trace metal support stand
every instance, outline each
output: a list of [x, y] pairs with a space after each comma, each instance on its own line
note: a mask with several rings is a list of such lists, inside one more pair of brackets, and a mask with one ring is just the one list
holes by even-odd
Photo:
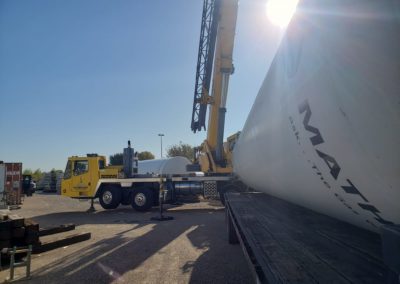
[[85, 212], [92, 213], [96, 211], [96, 210], [94, 206], [94, 200], [95, 199], [91, 198], [91, 204], [90, 208]]
[[161, 181], [160, 185], [159, 194], [159, 216], [155, 217], [151, 217], [151, 220], [158, 221], [165, 221], [171, 220], [175, 219], [171, 216], [164, 216], [163, 213], [163, 207], [165, 192], [163, 183]]
[[[7, 282], [12, 282], [22, 280], [26, 280], [31, 278], [30, 274], [31, 272], [31, 261], [32, 245], [29, 245], [28, 248], [23, 248], [17, 249], [15, 246], [12, 250], [8, 249], [7, 253], [10, 254], [10, 276], [4, 281]], [[26, 268], [26, 276], [22, 278], [14, 279], [14, 274], [16, 266], [17, 267], [23, 267], [25, 266]], [[21, 253], [25, 253], [27, 254], [26, 259], [20, 262], [15, 262], [15, 255]]]

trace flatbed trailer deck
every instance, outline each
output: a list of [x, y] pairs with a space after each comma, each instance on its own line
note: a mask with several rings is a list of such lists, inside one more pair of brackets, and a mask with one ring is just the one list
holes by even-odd
[[238, 193], [225, 193], [225, 200], [229, 243], [240, 243], [247, 258], [257, 283], [385, 283], [387, 278], [387, 268], [383, 261], [381, 240], [380, 235], [354, 226], [271, 196], [267, 194], [254, 192]]

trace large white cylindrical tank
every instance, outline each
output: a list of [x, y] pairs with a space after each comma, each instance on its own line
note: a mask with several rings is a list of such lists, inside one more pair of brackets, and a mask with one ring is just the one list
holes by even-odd
[[376, 232], [382, 224], [400, 223], [400, 1], [341, 1], [302, 0], [299, 5], [259, 92], [234, 151], [234, 171], [245, 183], [253, 188]]
[[170, 157], [172, 158], [138, 161], [138, 173], [141, 174], [169, 175], [179, 174], [180, 175], [189, 173], [186, 169], [187, 164], [188, 165], [192, 163], [185, 157]]

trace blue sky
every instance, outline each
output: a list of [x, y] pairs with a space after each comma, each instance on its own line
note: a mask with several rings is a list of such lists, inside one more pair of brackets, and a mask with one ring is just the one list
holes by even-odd
[[[202, 7], [203, 0], [155, 0], [151, 1], [97, 0], [27, 0], [23, 1], [0, 0], [0, 160], [24, 162], [24, 168], [48, 170], [52, 168], [63, 169], [68, 156], [97, 152], [106, 156], [121, 151], [129, 138], [137, 151], [149, 150], [160, 157], [160, 141], [157, 133], [164, 133], [164, 149], [181, 141], [195, 146], [200, 144], [206, 136], [205, 132], [191, 133], [190, 126]], [[282, 31], [267, 20], [265, 9], [265, 0], [240, 0], [234, 55], [235, 73], [230, 80], [225, 132], [226, 136], [241, 130], [276, 50]]]

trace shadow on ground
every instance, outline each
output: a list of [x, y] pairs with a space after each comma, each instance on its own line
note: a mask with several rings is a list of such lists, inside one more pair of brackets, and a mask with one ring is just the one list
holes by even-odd
[[[155, 223], [150, 218], [159, 216], [159, 209], [155, 207], [147, 212], [137, 212], [128, 207], [111, 210], [103, 210], [90, 213], [83, 211], [59, 212], [46, 214], [32, 217], [32, 219], [39, 223], [41, 228], [56, 226], [62, 224], [73, 223], [78, 226], [89, 224], [146, 224]], [[188, 209], [182, 208], [178, 205], [174, 206], [170, 205], [165, 209], [173, 209], [173, 211], [164, 210], [163, 215], [169, 215], [177, 213], [214, 212], [218, 211], [220, 212], [224, 210], [223, 208], [212, 209], [196, 208], [192, 208]]]
[[[48, 225], [73, 222], [77, 225], [94, 224], [132, 224], [132, 228], [101, 239], [87, 246], [82, 250], [74, 252], [43, 267], [35, 270], [33, 274], [35, 283], [68, 283], [79, 282], [107, 283], [114, 282], [121, 283], [144, 282], [151, 283], [170, 282], [166, 279], [174, 279], [181, 283], [179, 276], [193, 283], [245, 283], [250, 281], [250, 275], [240, 248], [230, 246], [226, 240], [224, 224], [224, 214], [218, 210], [186, 210], [195, 213], [192, 218], [185, 210], [177, 212], [168, 212], [168, 215], [173, 215], [175, 220], [164, 222], [153, 222], [149, 218], [158, 214], [157, 207], [145, 214], [134, 212], [129, 208], [122, 208], [117, 210], [100, 211], [93, 214], [82, 212], [66, 212], [49, 214], [33, 217], [39, 223]], [[175, 267], [176, 263], [180, 263], [180, 254], [185, 252], [185, 248], [177, 246], [175, 251], [164, 249], [182, 235], [191, 243], [191, 247], [202, 252], [194, 261], [188, 261], [182, 265]], [[132, 279], [132, 273], [153, 256], [164, 261], [154, 263], [154, 267], [146, 270], [140, 269], [134, 273], [136, 279]], [[145, 230], [137, 237], [132, 237], [135, 230]], [[233, 262], [241, 265], [232, 265], [232, 258], [239, 258]], [[175, 278], [169, 274], [176, 274]], [[210, 221], [213, 217], [216, 221]], [[168, 274], [165, 279], [164, 274]]]

